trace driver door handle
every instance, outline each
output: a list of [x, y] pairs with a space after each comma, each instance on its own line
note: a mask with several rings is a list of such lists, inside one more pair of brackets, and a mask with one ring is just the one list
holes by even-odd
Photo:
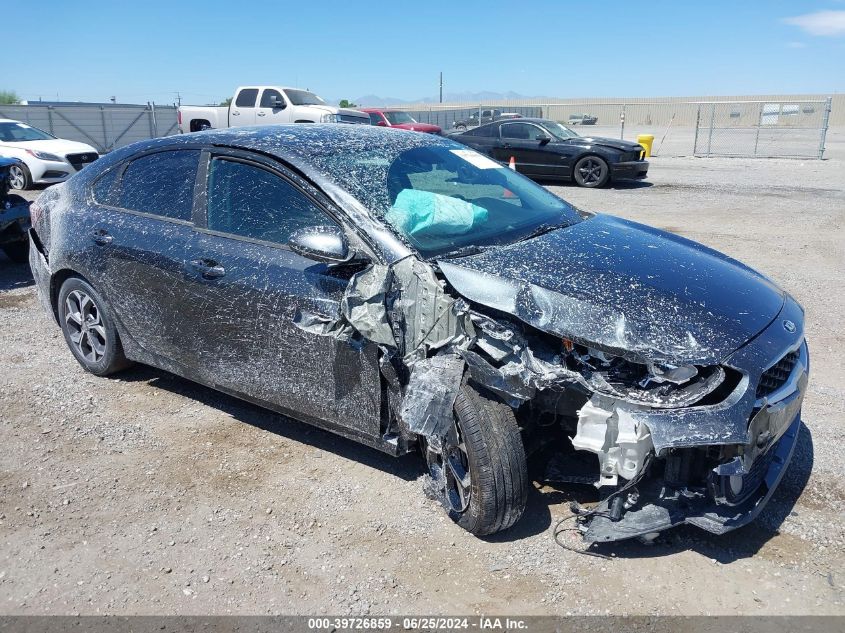
[[266, 113], [264, 112], [259, 112], [258, 111], [257, 116], [262, 116], [260, 117], [266, 116]]
[[101, 246], [109, 244], [113, 242], [113, 237], [104, 229], [97, 229], [92, 232], [91, 238], [94, 243]]
[[204, 279], [211, 280], [220, 278], [225, 275], [225, 269], [212, 259], [204, 258], [193, 260], [189, 262], [190, 267]]

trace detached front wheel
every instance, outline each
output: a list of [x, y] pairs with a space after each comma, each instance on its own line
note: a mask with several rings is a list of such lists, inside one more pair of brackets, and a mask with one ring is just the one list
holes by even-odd
[[428, 442], [425, 450], [433, 491], [445, 506], [451, 518], [464, 529], [476, 535], [488, 535], [510, 528], [522, 517], [527, 502], [528, 480], [526, 457], [520, 432], [512, 408], [464, 383], [456, 399], [452, 423], [439, 448]]

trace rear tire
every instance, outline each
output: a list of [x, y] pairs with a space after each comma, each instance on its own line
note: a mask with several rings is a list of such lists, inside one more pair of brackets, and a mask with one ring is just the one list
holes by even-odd
[[94, 288], [80, 277], [70, 277], [62, 284], [58, 298], [58, 311], [61, 328], [68, 346], [76, 359], [85, 370], [98, 376], [104, 376], [114, 373], [131, 365], [124, 355], [117, 331], [108, 305]]
[[577, 161], [573, 170], [573, 177], [576, 183], [580, 186], [588, 188], [596, 188], [604, 186], [609, 180], [610, 176], [609, 166], [605, 160], [595, 155], [589, 155], [583, 157]]
[[[461, 527], [475, 535], [488, 535], [511, 528], [523, 515], [527, 501], [528, 489], [527, 463], [522, 438], [512, 409], [491, 395], [484, 394], [465, 383], [458, 394], [454, 407], [454, 425], [446, 439], [437, 460], [432, 461], [432, 449], [427, 447], [427, 456], [434, 484], [452, 519]], [[465, 489], [461, 495], [455, 491], [460, 479], [454, 474], [461, 471], [464, 467], [469, 480], [467, 500]], [[457, 464], [450, 467], [446, 462], [450, 457]]]
[[28, 241], [20, 241], [3, 245], [2, 249], [9, 259], [16, 263], [24, 263], [28, 261], [29, 249], [29, 245]]

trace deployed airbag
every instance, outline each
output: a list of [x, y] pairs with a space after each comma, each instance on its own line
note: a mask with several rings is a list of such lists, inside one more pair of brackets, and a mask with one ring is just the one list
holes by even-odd
[[394, 204], [384, 218], [401, 232], [415, 239], [426, 238], [440, 238], [468, 233], [476, 225], [487, 222], [488, 210], [463, 200], [440, 194], [420, 190], [404, 189], [398, 195]]

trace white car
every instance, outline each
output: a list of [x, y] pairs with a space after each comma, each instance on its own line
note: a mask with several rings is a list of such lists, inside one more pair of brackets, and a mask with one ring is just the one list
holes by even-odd
[[22, 122], [8, 119], [0, 119], [0, 155], [19, 159], [23, 164], [10, 167], [9, 181], [12, 189], [23, 190], [30, 188], [34, 184], [52, 184], [62, 182], [99, 157], [98, 151], [89, 145], [74, 141], [59, 139], [39, 129]]

